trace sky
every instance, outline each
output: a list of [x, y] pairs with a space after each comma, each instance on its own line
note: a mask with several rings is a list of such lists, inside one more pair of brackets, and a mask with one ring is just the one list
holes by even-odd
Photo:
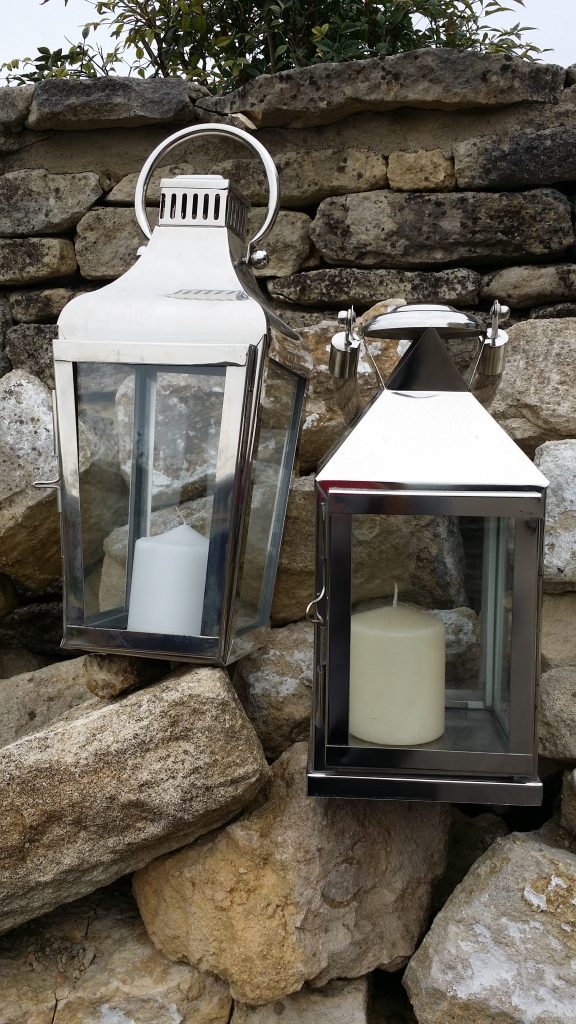
[[[70, 0], [66, 8], [63, 0], [51, 0], [42, 6], [38, 0], [0, 0], [0, 64], [14, 57], [34, 55], [39, 44], [54, 48], [66, 46], [65, 37], [75, 42], [80, 38], [81, 26], [95, 16], [89, 0]], [[500, 16], [500, 21], [508, 26], [519, 20], [524, 25], [534, 26], [537, 30], [528, 37], [540, 46], [552, 50], [544, 58], [547, 62], [556, 63], [566, 66], [576, 63], [576, 0], [525, 0], [524, 10], [510, 2], [513, 13]], [[107, 37], [103, 36], [101, 41], [106, 45]]]

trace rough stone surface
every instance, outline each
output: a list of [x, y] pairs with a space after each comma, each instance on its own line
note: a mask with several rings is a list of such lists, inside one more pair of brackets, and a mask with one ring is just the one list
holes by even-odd
[[33, 323], [18, 324], [8, 329], [6, 336], [6, 353], [14, 370], [22, 371], [35, 376], [49, 388], [54, 388], [53, 342], [57, 334], [56, 329], [53, 325], [45, 325]]
[[576, 318], [576, 303], [563, 303], [555, 305], [538, 307], [529, 311], [529, 319], [539, 319], [572, 318]]
[[[351, 147], [343, 149], [323, 149], [307, 151], [280, 151], [273, 153], [280, 180], [280, 198], [282, 207], [301, 207], [316, 203], [329, 196], [369, 190], [387, 186], [386, 159], [369, 147]], [[260, 161], [248, 159], [225, 160], [218, 164], [218, 173], [231, 180], [253, 204], [262, 205], [267, 202], [268, 192], [264, 170]], [[174, 164], [159, 168], [152, 176], [148, 192], [151, 205], [159, 204], [160, 178], [183, 174], [201, 173], [200, 164]], [[131, 174], [122, 179], [107, 196], [107, 202], [122, 205], [133, 205], [137, 174]]]
[[0, 378], [10, 371], [12, 367], [5, 348], [7, 331], [12, 325], [13, 321], [8, 298], [0, 294]]
[[31, 169], [15, 171], [0, 175], [0, 236], [31, 236], [64, 232], [74, 227], [104, 192], [98, 175], [94, 173], [68, 174], [54, 174], [44, 170]]
[[6, 576], [0, 573], [0, 618], [6, 617], [18, 604], [18, 596], [12, 580]]
[[2, 710], [0, 721], [0, 748], [33, 733], [39, 732], [60, 718], [71, 709], [83, 704], [90, 699], [84, 679], [83, 663], [90, 660], [88, 656], [57, 663], [0, 681], [0, 703]]
[[[90, 280], [107, 280], [118, 277], [129, 269], [137, 261], [137, 251], [146, 241], [136, 222], [133, 210], [110, 208], [90, 210], [78, 224], [75, 246], [77, 259], [82, 276]], [[152, 228], [157, 224], [158, 210], [149, 211], [148, 215]]]
[[376, 191], [326, 199], [320, 205], [310, 230], [312, 240], [327, 263], [365, 267], [423, 267], [438, 264], [471, 263], [477, 264], [522, 258], [561, 255], [574, 244], [570, 205], [566, 197], [552, 191], [536, 190], [523, 193], [492, 193], [406, 194]]
[[497, 299], [513, 308], [521, 308], [538, 305], [540, 303], [576, 299], [576, 265], [569, 263], [554, 265], [507, 267], [485, 275], [482, 279], [480, 295], [483, 299], [490, 300]]
[[244, 113], [260, 124], [297, 127], [327, 124], [347, 117], [359, 111], [381, 111], [403, 107], [448, 110], [476, 107], [505, 106], [526, 101], [552, 103], [559, 98], [565, 82], [565, 70], [555, 65], [533, 64], [508, 55], [490, 55], [446, 49], [423, 49], [393, 56], [348, 63], [344, 66], [328, 63], [259, 77], [231, 94], [200, 100], [199, 107], [219, 114]]
[[[445, 806], [361, 801], [309, 800], [305, 794], [306, 745], [297, 743], [272, 766], [273, 782], [268, 801], [214, 837], [151, 864], [134, 877], [135, 894], [147, 928], [155, 944], [172, 959], [183, 959], [228, 981], [235, 999], [252, 1004], [265, 1004], [299, 990], [307, 980], [320, 987], [335, 978], [357, 977], [380, 965], [395, 970], [411, 955], [428, 914], [431, 884], [443, 866], [447, 818]], [[242, 936], [239, 942], [230, 942], [230, 935]]]
[[567, 593], [563, 594], [544, 595], [542, 611], [541, 648], [543, 670], [572, 665], [576, 667], [576, 593]]
[[556, 761], [576, 764], [576, 666], [551, 669], [541, 676], [539, 692], [539, 750], [542, 755]]
[[29, 673], [43, 667], [46, 663], [46, 659], [22, 648], [0, 647], [0, 679], [5, 679], [25, 673]]
[[[273, 229], [265, 242], [265, 248], [269, 256], [269, 264], [265, 269], [255, 271], [255, 277], [287, 276], [299, 270], [311, 250], [309, 233], [311, 218], [303, 212], [280, 211]], [[250, 238], [261, 225], [265, 216], [265, 209], [254, 208], [250, 210], [248, 221]]]
[[169, 669], [169, 663], [160, 660], [109, 655], [91, 655], [75, 661], [76, 668], [82, 676], [85, 687], [93, 694], [102, 699], [112, 699], [127, 691], [143, 685], [166, 674]]
[[61, 572], [58, 517], [54, 492], [33, 488], [35, 480], [54, 479], [57, 475], [57, 466], [53, 451], [52, 405], [49, 390], [34, 377], [22, 371], [13, 371], [0, 379], [0, 406], [3, 410], [4, 424], [0, 440], [0, 568], [10, 576], [38, 589], [57, 578]]
[[480, 276], [477, 272], [461, 268], [427, 273], [397, 270], [364, 270], [353, 268], [329, 268], [296, 274], [268, 284], [269, 293], [273, 298], [282, 302], [293, 302], [301, 305], [322, 307], [328, 303], [338, 309], [350, 302], [357, 307], [372, 306], [381, 295], [403, 295], [408, 303], [436, 302], [465, 307], [477, 305], [479, 298]]
[[45, 289], [31, 289], [12, 292], [9, 296], [11, 314], [16, 323], [55, 323], [62, 310], [72, 298], [86, 291], [87, 288], [57, 287]]
[[0, 89], [0, 128], [7, 129], [19, 128], [25, 122], [31, 103], [35, 88], [33, 84], [18, 86], [5, 86]]
[[561, 825], [572, 837], [576, 837], [576, 774], [573, 770], [564, 774], [563, 781], [561, 803]]
[[556, 127], [534, 133], [522, 132], [505, 137], [495, 136], [470, 139], [455, 146], [454, 153], [457, 184], [459, 188], [471, 190], [490, 188], [502, 189], [551, 184], [576, 179], [576, 130], [563, 127]]
[[501, 382], [490, 410], [506, 431], [531, 454], [537, 446], [549, 440], [576, 437], [576, 402], [573, 384], [576, 374], [576, 318], [563, 321], [554, 320], [524, 321], [513, 325], [509, 331], [510, 340], [506, 366]]
[[390, 154], [388, 166], [388, 178], [391, 189], [401, 191], [449, 191], [454, 188], [456, 181], [453, 160], [440, 150], [436, 149], [430, 151], [408, 152], [394, 152]]
[[[29, 651], [32, 655], [53, 661], [64, 656], [61, 647], [63, 611], [61, 602], [45, 600], [19, 606], [9, 615], [0, 621], [0, 644], [2, 648]], [[40, 666], [39, 665], [19, 668], [20, 673]]]
[[26, 123], [28, 128], [36, 130], [51, 129], [73, 129], [78, 131], [103, 127], [126, 127], [175, 121], [194, 122], [193, 100], [208, 93], [203, 87], [189, 83], [182, 79], [156, 78], [152, 83], [133, 77], [110, 76], [96, 79], [48, 79], [37, 83]]
[[31, 284], [45, 280], [73, 275], [77, 268], [73, 244], [69, 239], [55, 238], [26, 238], [24, 239], [0, 239], [0, 286], [9, 287]]
[[534, 462], [550, 482], [547, 493], [544, 550], [544, 590], [550, 593], [576, 590], [576, 440], [550, 441], [537, 449]]
[[495, 840], [508, 834], [509, 830], [502, 818], [488, 812], [481, 813], [473, 818], [456, 807], [452, 807], [450, 827], [448, 837], [447, 862], [445, 870], [434, 886], [433, 895], [433, 913], [437, 913], [444, 905], [451, 894], [464, 878], [475, 862], [482, 856]]
[[122, 882], [56, 910], [35, 922], [22, 926], [0, 941], [0, 977], [2, 981], [2, 1024], [163, 1024], [186, 1021], [192, 1024], [228, 1024], [231, 1000], [224, 985], [184, 964], [173, 964], [155, 950], [146, 933], [126, 883]]
[[185, 669], [152, 687], [90, 711], [83, 716], [18, 741], [0, 751], [0, 784], [4, 821], [0, 852], [0, 930], [5, 930], [89, 892], [182, 845], [229, 819], [251, 800], [267, 777], [267, 768], [260, 745], [224, 673], [218, 669]]
[[572, 1024], [576, 994], [573, 966], [576, 928], [576, 856], [564, 850], [550, 848], [536, 838], [521, 834], [498, 840], [474, 866], [438, 916], [405, 973], [404, 982], [420, 1024], [445, 1024], [449, 1020], [478, 1024]]
[[307, 739], [309, 731], [313, 669], [313, 627], [309, 622], [301, 621], [270, 632], [269, 638], [263, 647], [238, 662], [234, 676], [234, 682], [245, 710], [254, 727], [268, 758], [275, 759], [296, 741]]
[[364, 977], [348, 981], [332, 981], [322, 989], [316, 990], [305, 987], [299, 992], [264, 1006], [249, 1006], [236, 1002], [230, 1024], [278, 1024], [278, 1019], [282, 1017], [282, 1024], [368, 1024], [368, 979]]

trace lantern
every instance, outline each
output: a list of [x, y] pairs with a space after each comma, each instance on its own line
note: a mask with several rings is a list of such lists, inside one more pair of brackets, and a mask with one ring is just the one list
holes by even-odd
[[[255, 247], [272, 228], [278, 208], [278, 179], [274, 163], [262, 145], [238, 128], [219, 125], [198, 125], [178, 131], [154, 151], [143, 168], [136, 189], [136, 218], [149, 241], [128, 273], [102, 289], [76, 297], [63, 311], [54, 345], [65, 598], [64, 647], [190, 660], [196, 663], [226, 664], [253, 648], [268, 621], [305, 383], [289, 340], [284, 344], [285, 357], [269, 357], [272, 325], [288, 339], [299, 339], [264, 302], [250, 268], [266, 264], [266, 254]], [[145, 195], [154, 167], [177, 143], [203, 135], [238, 140], [256, 152], [264, 164], [270, 193], [265, 221], [245, 252], [248, 201], [221, 176], [183, 176], [162, 180], [159, 223], [152, 234], [146, 216]]]
[[[339, 446], [328, 456], [317, 476], [317, 597], [308, 610], [316, 625], [314, 699], [308, 784], [310, 795], [530, 805], [540, 803], [542, 786], [538, 778], [535, 713], [539, 651], [538, 638], [544, 510], [547, 481], [471, 393], [448, 352], [454, 338], [461, 349], [466, 337], [477, 345], [474, 369], [485, 382], [501, 374], [507, 337], [499, 328], [496, 304], [492, 326], [449, 307], [405, 306], [371, 319], [364, 328], [366, 338], [401, 338], [410, 343], [384, 388]], [[332, 366], [340, 377], [353, 374], [361, 338], [348, 317], [347, 328], [333, 339]]]

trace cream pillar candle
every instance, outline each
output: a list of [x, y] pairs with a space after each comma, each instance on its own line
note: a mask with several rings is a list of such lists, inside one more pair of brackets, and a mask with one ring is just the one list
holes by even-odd
[[444, 733], [445, 695], [445, 635], [443, 623], [429, 612], [396, 605], [397, 591], [393, 605], [352, 614], [351, 619], [350, 686], [349, 730], [351, 734], [361, 739], [384, 745], [420, 745], [435, 740]]
[[139, 538], [135, 543], [127, 629], [132, 631], [194, 636], [200, 635], [205, 591], [209, 541], [188, 525], [184, 524], [161, 535]]

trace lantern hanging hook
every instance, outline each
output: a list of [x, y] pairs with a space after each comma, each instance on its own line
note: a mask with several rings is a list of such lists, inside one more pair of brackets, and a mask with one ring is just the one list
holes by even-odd
[[154, 150], [144, 164], [138, 178], [135, 191], [135, 213], [138, 224], [145, 236], [150, 239], [152, 233], [146, 210], [146, 194], [153, 173], [161, 158], [182, 142], [194, 137], [205, 136], [218, 136], [238, 141], [257, 154], [263, 163], [266, 175], [269, 193], [268, 205], [264, 222], [248, 244], [247, 262], [252, 266], [254, 261], [257, 266], [263, 266], [264, 252], [256, 248], [267, 236], [271, 230], [277, 217], [279, 206], [279, 181], [277, 169], [272, 158], [263, 145], [247, 132], [234, 126], [214, 123], [189, 126], [171, 135]]

